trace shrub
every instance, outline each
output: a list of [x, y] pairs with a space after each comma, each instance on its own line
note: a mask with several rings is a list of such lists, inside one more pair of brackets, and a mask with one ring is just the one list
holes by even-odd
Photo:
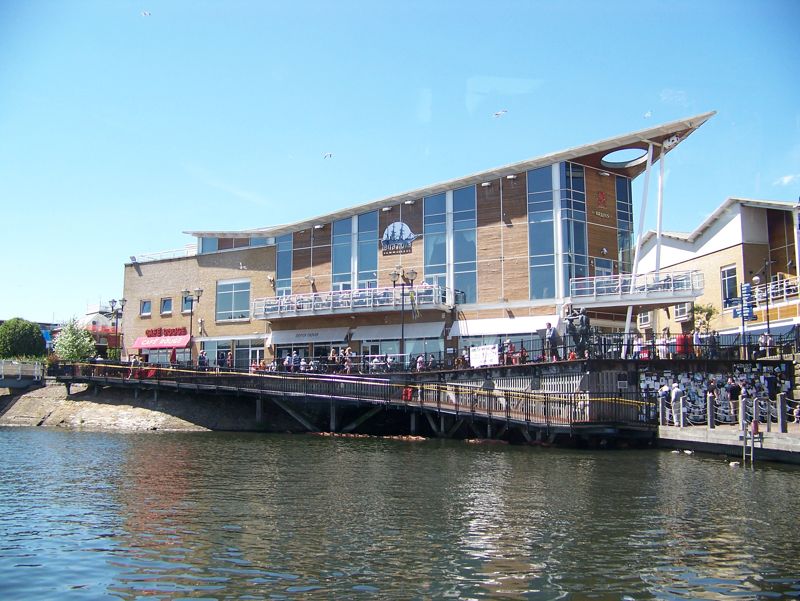
[[95, 351], [95, 343], [91, 334], [86, 330], [81, 328], [77, 325], [77, 321], [73, 317], [62, 329], [55, 341], [55, 352], [59, 359], [66, 361], [82, 361], [94, 355]]
[[19, 318], [13, 318], [0, 325], [0, 358], [9, 358], [23, 356], [33, 356], [40, 357], [44, 355], [46, 347], [45, 341], [38, 324]]

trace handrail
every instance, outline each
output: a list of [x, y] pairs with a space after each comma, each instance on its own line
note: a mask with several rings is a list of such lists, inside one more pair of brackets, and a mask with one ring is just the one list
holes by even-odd
[[51, 373], [60, 379], [115, 384], [136, 383], [175, 386], [185, 385], [196, 391], [211, 390], [258, 394], [277, 394], [288, 397], [331, 399], [407, 406], [459, 414], [463, 413], [521, 423], [571, 427], [577, 424], [598, 424], [656, 425], [655, 398], [651, 393], [591, 392], [581, 391], [556, 393], [495, 388], [490, 390], [472, 383], [434, 382], [395, 382], [388, 378], [338, 375], [275, 373], [251, 373], [226, 370], [203, 370], [110, 364], [75, 363], [58, 365]]
[[[448, 290], [442, 286], [419, 285], [412, 287], [386, 287], [328, 291], [257, 298], [252, 301], [252, 314], [254, 318], [265, 318], [273, 315], [345, 311], [374, 308], [400, 308], [404, 305], [411, 312], [415, 306], [448, 307]], [[405, 292], [405, 300], [401, 295]]]
[[638, 275], [634, 278], [631, 274], [624, 274], [576, 278], [572, 278], [570, 282], [570, 295], [575, 298], [620, 297], [627, 295], [665, 295], [677, 292], [687, 292], [692, 293], [704, 290], [704, 281], [703, 272], [696, 270], [686, 270], [673, 272], [652, 272]]

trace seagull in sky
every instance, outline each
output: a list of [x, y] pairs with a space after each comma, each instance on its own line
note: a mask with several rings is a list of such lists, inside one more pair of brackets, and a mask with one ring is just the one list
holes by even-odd
[[652, 116], [652, 112], [650, 111], [648, 111], [642, 116], [646, 119], [650, 118]]
[[151, 13], [148, 11], [142, 11], [140, 16], [147, 17], [151, 16]]
[[493, 114], [493, 117], [497, 118], [501, 117], [505, 114], [507, 113], [507, 109], [501, 109]]
[[323, 154], [323, 159], [328, 159], [333, 157], [333, 153], [331, 152], [327, 152]]

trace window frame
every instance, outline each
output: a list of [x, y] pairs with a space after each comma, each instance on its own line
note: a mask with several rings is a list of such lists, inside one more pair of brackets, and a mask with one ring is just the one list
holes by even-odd
[[[140, 306], [139, 317], [150, 317], [152, 314], [152, 301], [149, 299], [141, 299], [140, 302]], [[145, 307], [148, 309], [145, 311]]]
[[[162, 297], [160, 300], [160, 312], [159, 310], [160, 315], [171, 315], [173, 310], [173, 301], [172, 297]], [[165, 304], [169, 303], [169, 308], [165, 310]]]

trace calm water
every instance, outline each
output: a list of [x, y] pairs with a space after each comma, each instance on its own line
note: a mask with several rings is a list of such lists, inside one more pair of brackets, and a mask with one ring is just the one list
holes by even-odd
[[0, 428], [0, 599], [206, 598], [213, 599], [377, 598], [678, 599], [739, 599], [800, 597], [800, 469], [763, 463], [754, 470], [731, 468], [722, 458], [655, 451], [578, 452], [522, 447], [478, 447], [455, 442], [407, 442], [373, 439], [329, 439], [306, 436], [222, 434], [116, 434]]

